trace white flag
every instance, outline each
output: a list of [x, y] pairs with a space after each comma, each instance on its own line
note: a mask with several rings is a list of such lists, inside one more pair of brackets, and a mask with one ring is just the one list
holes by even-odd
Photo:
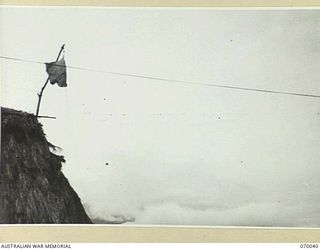
[[59, 87], [66, 87], [67, 85], [66, 80], [67, 76], [66, 71], [66, 66], [64, 58], [63, 58], [56, 62], [46, 63], [46, 72], [48, 73], [49, 77], [50, 83], [53, 84], [57, 83]]

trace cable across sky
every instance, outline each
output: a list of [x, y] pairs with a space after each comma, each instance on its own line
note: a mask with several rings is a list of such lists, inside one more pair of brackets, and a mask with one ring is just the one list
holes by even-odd
[[[181, 80], [173, 79], [143, 75], [118, 72], [103, 70], [99, 70], [90, 68], [86, 68], [73, 66], [64, 66], [58, 65], [56, 66], [66, 67], [66, 68], [92, 72], [107, 74], [123, 76], [130, 77], [146, 79], [160, 81], [170, 83], [190, 85], [205, 86], [209, 87], [222, 88], [236, 90], [256, 92], [260, 92], [272, 94], [279, 94], [297, 96], [316, 98], [320, 98], [320, 95], [294, 92], [278, 91], [277, 90], [263, 89], [244, 87], [229, 85], [220, 84], [205, 82], [201, 82]], [[4, 56], [0, 56], [0, 58], [8, 60], [18, 61], [30, 63], [41, 64], [46, 64], [43, 62], [35, 61], [22, 59], [18, 58]]]

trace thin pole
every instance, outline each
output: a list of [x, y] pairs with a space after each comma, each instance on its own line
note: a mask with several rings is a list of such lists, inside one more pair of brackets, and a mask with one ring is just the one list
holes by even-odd
[[[46, 87], [49, 81], [49, 76], [46, 81], [45, 82], [45, 83], [41, 89], [40, 93], [38, 93], [38, 99], [39, 97], [38, 101], [36, 113], [36, 117], [38, 117], [40, 106], [41, 101], [44, 90]], [[60, 49], [60, 50], [56, 59], [56, 63], [59, 59], [61, 54], [64, 49], [65, 44], [63, 44], [61, 48]]]

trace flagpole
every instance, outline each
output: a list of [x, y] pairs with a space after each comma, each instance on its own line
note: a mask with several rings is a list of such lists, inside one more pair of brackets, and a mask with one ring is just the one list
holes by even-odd
[[[44, 90], [46, 87], [49, 81], [49, 76], [46, 81], [45, 82], [45, 83], [41, 89], [40, 93], [38, 93], [38, 99], [39, 97], [38, 101], [36, 113], [36, 117], [40, 117], [38, 115], [39, 113], [40, 105], [42, 97]], [[63, 44], [60, 49], [60, 50], [56, 59], [56, 63], [59, 59], [61, 54], [64, 49], [65, 44]]]

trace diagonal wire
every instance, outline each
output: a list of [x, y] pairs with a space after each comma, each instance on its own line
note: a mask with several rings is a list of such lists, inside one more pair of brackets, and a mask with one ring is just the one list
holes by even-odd
[[[81, 67], [70, 66], [66, 66], [55, 64], [57, 66], [80, 70], [85, 71], [100, 73], [130, 77], [154, 80], [165, 82], [169, 83], [169, 82], [173, 83], [190, 85], [205, 86], [219, 88], [223, 88], [227, 89], [238, 90], [256, 92], [260, 92], [274, 94], [279, 94], [295, 96], [299, 96], [316, 98], [320, 98], [320, 95], [294, 92], [278, 91], [277, 90], [263, 89], [245, 87], [241, 87], [232, 85], [217, 84], [213, 83], [199, 82], [180, 80], [165, 78], [157, 77], [142, 75], [110, 71], [93, 69]], [[27, 60], [16, 58], [4, 56], [0, 56], [0, 58], [10, 60], [25, 62], [40, 64], [47, 64], [42, 62], [37, 61]]]

